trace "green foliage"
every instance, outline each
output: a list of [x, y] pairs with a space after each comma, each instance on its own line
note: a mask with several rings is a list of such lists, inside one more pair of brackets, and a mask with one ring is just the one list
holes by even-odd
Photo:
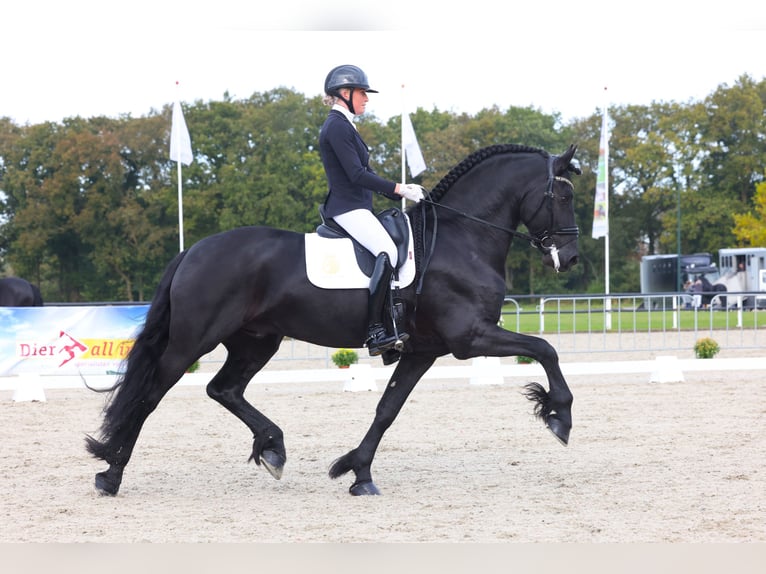
[[[0, 117], [0, 267], [40, 284], [46, 301], [149, 301], [163, 269], [178, 250], [178, 169], [168, 156], [171, 107], [167, 106], [142, 118], [68, 118], [62, 122], [20, 126]], [[643, 254], [675, 252], [680, 198], [682, 251], [688, 253], [744, 244], [763, 244], [766, 148], [766, 82], [743, 76], [732, 86], [721, 85], [702, 102], [611, 107], [610, 170], [610, 291], [637, 292], [639, 261]], [[184, 244], [188, 246], [209, 235], [241, 225], [267, 225], [302, 232], [312, 231], [319, 221], [317, 210], [328, 189], [318, 150], [318, 133], [328, 111], [319, 97], [308, 98], [284, 87], [236, 101], [225, 94], [223, 100], [183, 106], [196, 160], [183, 168]], [[431, 189], [455, 165], [478, 148], [497, 143], [522, 143], [559, 153], [575, 142], [584, 175], [574, 178], [576, 219], [580, 228], [580, 264], [564, 275], [541, 267], [539, 254], [521, 242], [513, 242], [506, 264], [506, 286], [510, 293], [604, 292], [604, 241], [590, 238], [601, 113], [564, 124], [559, 116], [527, 107], [494, 107], [470, 115], [418, 109], [410, 115], [429, 169], [413, 180]], [[372, 149], [371, 165], [381, 176], [398, 181], [401, 177], [400, 117], [381, 122], [370, 114], [359, 121], [359, 130]], [[375, 209], [391, 207], [392, 201], [376, 196]]]
[[696, 358], [700, 358], [705, 359], [712, 358], [721, 350], [718, 344], [713, 338], [706, 337], [697, 340], [694, 345], [694, 350]]
[[745, 246], [750, 246], [757, 247], [766, 245], [766, 182], [761, 182], [756, 187], [756, 191], [753, 201], [753, 210], [739, 215], [734, 215], [735, 226], [734, 233], [740, 243]]
[[355, 350], [344, 348], [339, 349], [330, 356], [334, 364], [339, 367], [345, 367], [358, 362], [358, 354]]

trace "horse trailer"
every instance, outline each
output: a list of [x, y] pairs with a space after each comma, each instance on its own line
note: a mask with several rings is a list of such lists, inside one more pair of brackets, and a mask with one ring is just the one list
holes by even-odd
[[[644, 256], [641, 261], [640, 274], [640, 292], [645, 294], [685, 292], [684, 302], [688, 303], [693, 300], [690, 287], [695, 281], [700, 280], [707, 295], [702, 297], [706, 304], [723, 307], [740, 305], [749, 308], [766, 306], [766, 248], [729, 248], [719, 250], [719, 262], [715, 263], [710, 253], [699, 253], [680, 256], [680, 270], [678, 254], [654, 255]], [[745, 297], [741, 301], [736, 297], [732, 297], [728, 302], [726, 296], [718, 293], [728, 292], [763, 292], [765, 296]], [[662, 299], [652, 298], [654, 307], [664, 304]], [[672, 302], [669, 297], [664, 303], [669, 306]]]
[[764, 296], [744, 297], [741, 304], [746, 308], [766, 308], [766, 247], [751, 247], [749, 248], [732, 248], [719, 250], [719, 267], [721, 275], [718, 282], [726, 286], [726, 290], [732, 292], [761, 292]]
[[[676, 293], [685, 291], [690, 282], [700, 278], [711, 291], [719, 278], [719, 271], [710, 253], [697, 253], [688, 255], [681, 255], [679, 268], [679, 258], [677, 254], [652, 255], [642, 257], [640, 269], [640, 290], [641, 294]], [[647, 308], [671, 307], [673, 303], [672, 296], [666, 298], [652, 297], [645, 300], [643, 306]], [[691, 304], [692, 300], [690, 295], [689, 300], [684, 302]]]

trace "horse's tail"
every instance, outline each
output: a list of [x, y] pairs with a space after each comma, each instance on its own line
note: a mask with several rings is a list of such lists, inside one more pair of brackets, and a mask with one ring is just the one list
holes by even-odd
[[[95, 457], [113, 464], [125, 464], [130, 456], [133, 443], [129, 437], [139, 431], [148, 413], [143, 412], [143, 405], [146, 398], [154, 393], [166, 391], [155, 388], [155, 378], [160, 358], [166, 348], [169, 338], [170, 310], [170, 286], [175, 273], [187, 251], [178, 254], [167, 267], [151, 303], [143, 326], [125, 360], [126, 370], [110, 390], [111, 394], [104, 409], [104, 418], [100, 429], [101, 441], [86, 435], [86, 449]], [[122, 449], [123, 444], [130, 444], [130, 449]], [[147, 401], [155, 405], [157, 401]]]
[[32, 306], [43, 306], [44, 302], [42, 297], [41, 292], [38, 286], [33, 284], [30, 284], [33, 294], [33, 299]]

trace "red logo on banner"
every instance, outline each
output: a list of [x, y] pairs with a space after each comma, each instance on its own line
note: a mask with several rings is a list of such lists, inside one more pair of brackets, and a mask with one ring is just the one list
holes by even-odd
[[63, 342], [69, 341], [69, 344], [62, 344], [59, 353], [66, 353], [67, 357], [59, 364], [59, 368], [75, 358], [75, 350], [82, 352], [87, 351], [87, 347], [79, 341], [75, 339], [64, 331], [60, 331], [60, 340]]

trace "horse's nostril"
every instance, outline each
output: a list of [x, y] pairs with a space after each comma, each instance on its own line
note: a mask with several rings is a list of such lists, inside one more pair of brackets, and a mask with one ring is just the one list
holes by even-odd
[[575, 256], [570, 259], [570, 266], [573, 266], [577, 264], [579, 260], [579, 256]]

